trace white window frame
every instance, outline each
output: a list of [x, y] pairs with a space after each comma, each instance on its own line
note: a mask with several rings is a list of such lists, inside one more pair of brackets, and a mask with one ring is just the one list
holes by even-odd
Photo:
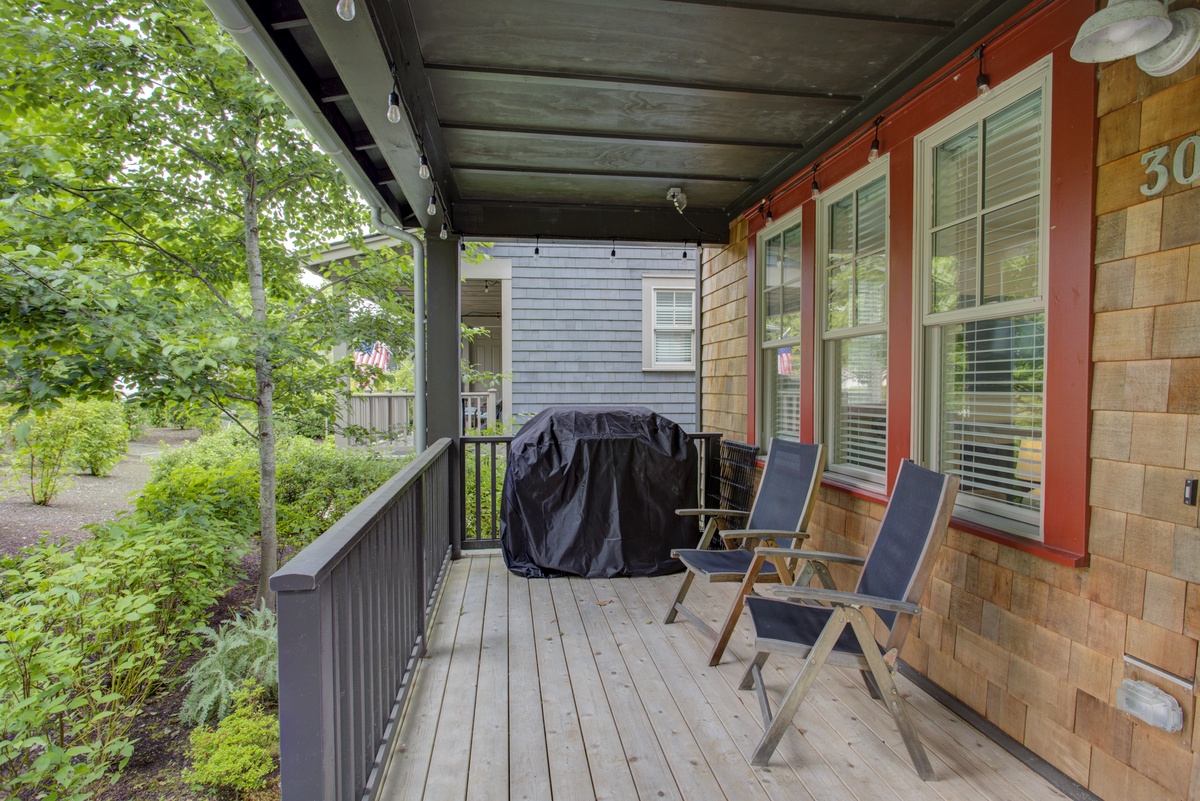
[[[696, 336], [698, 311], [696, 307], [696, 280], [694, 275], [684, 274], [650, 275], [642, 275], [642, 371], [665, 372], [694, 372], [696, 368], [696, 353], [697, 349]], [[663, 330], [689, 330], [691, 334], [691, 360], [687, 363], [657, 363], [655, 356], [655, 338], [659, 329], [655, 324], [655, 307], [658, 291], [685, 291], [691, 293], [692, 303], [692, 317], [691, 326], [678, 326]]]
[[[1046, 293], [1048, 271], [1049, 222], [1052, 188], [1050, 177], [1052, 56], [1047, 56], [914, 138], [914, 293], [917, 310], [914, 321], [913, 346], [914, 386], [919, 394], [913, 406], [913, 440], [916, 459], [932, 469], [939, 469], [939, 450], [934, 443], [941, 437], [938, 415], [940, 385], [937, 354], [931, 355], [934, 330], [960, 323], [1010, 318], [1037, 313], [1049, 314]], [[1040, 169], [1038, 254], [1038, 294], [1033, 297], [935, 313], [932, 308], [932, 278], [925, 265], [932, 260], [931, 246], [933, 183], [933, 151], [939, 145], [969, 127], [1040, 89], [1042, 93], [1042, 155]], [[1008, 514], [966, 492], [958, 493], [955, 515], [967, 520], [1036, 541], [1043, 541], [1044, 493], [1035, 520], [1033, 515]], [[1044, 374], [1049, 370], [1048, 346]], [[1043, 400], [1043, 444], [1045, 435]], [[1047, 381], [1043, 380], [1043, 398]]]
[[[817, 340], [815, 373], [817, 387], [815, 401], [818, 438], [826, 444], [829, 453], [827, 471], [847, 483], [874, 491], [883, 491], [886, 480], [886, 468], [879, 474], [854, 466], [835, 462], [832, 410], [836, 407], [836, 385], [826, 374], [833, 343], [840, 340], [882, 334], [889, 339], [888, 299], [890, 294], [891, 244], [890, 194], [891, 180], [888, 155], [883, 155], [869, 166], [827, 190], [823, 190], [817, 201], [816, 218]], [[884, 244], [885, 270], [882, 317], [881, 322], [831, 331], [827, 331], [828, 289], [829, 209], [837, 202], [880, 178], [885, 180], [884, 212], [885, 218]]]
[[[772, 359], [778, 359], [778, 349], [785, 347], [792, 347], [793, 373], [799, 375], [802, 368], [800, 353], [803, 331], [798, 329], [792, 336], [767, 340], [766, 291], [776, 286], [786, 286], [781, 283], [768, 285], [767, 246], [769, 241], [779, 236], [782, 249], [784, 234], [802, 225], [802, 209], [798, 209], [773, 222], [759, 231], [756, 238], [757, 284], [755, 288], [758, 309], [756, 334], [760, 353], [757, 387], [759, 434], [758, 440], [766, 451], [775, 429], [771, 399], [766, 390], [767, 370], [774, 369]], [[810, 325], [811, 321], [804, 320], [801, 325]], [[798, 427], [802, 427], [802, 421], [797, 418]]]

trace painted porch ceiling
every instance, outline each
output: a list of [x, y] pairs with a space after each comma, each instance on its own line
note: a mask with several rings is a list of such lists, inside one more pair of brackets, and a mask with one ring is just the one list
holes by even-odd
[[[405, 225], [438, 228], [443, 218], [425, 213], [433, 185], [416, 176], [418, 154], [426, 153], [451, 229], [470, 238], [530, 237], [725, 242], [728, 222], [844, 136], [874, 119], [882, 109], [1027, 4], [1010, 0], [760, 0], [357, 0], [357, 17], [347, 24], [334, 15], [334, 0], [244, 0], [363, 170]], [[384, 118], [393, 66], [409, 120], [394, 126]], [[689, 199], [684, 216], [677, 213], [665, 196], [672, 186], [682, 187]]]

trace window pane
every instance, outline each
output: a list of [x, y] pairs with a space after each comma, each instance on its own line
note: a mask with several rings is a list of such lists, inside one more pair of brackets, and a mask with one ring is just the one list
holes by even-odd
[[882, 322], [884, 318], [886, 267], [886, 259], [881, 253], [859, 260], [856, 264], [857, 279], [856, 286], [856, 325], [864, 325]]
[[1038, 296], [1038, 257], [1039, 199], [1035, 197], [985, 215], [983, 222], [983, 303], [991, 303]]
[[851, 323], [850, 302], [854, 272], [852, 263], [830, 264], [827, 277], [827, 311], [826, 330], [834, 330], [850, 327]]
[[935, 233], [933, 239], [932, 285], [933, 296], [933, 312], [940, 312], [975, 306], [976, 299], [977, 222], [973, 218]]
[[692, 360], [692, 343], [693, 335], [691, 331], [682, 331], [667, 330], [655, 332], [655, 363], [660, 365], [665, 364], [689, 364]]
[[831, 364], [839, 372], [833, 377], [835, 389], [832, 441], [833, 461], [837, 464], [851, 466], [882, 475], [886, 462], [886, 423], [887, 368], [886, 335], [879, 334], [832, 342]]
[[886, 243], [886, 188], [885, 181], [882, 177], [858, 191], [858, 230], [857, 253], [861, 255], [883, 250]]
[[782, 288], [777, 288], [764, 291], [764, 341], [771, 341], [783, 338], [783, 324], [781, 315], [782, 309]]
[[850, 194], [838, 201], [829, 208], [829, 247], [828, 258], [830, 264], [839, 263], [852, 258], [855, 250], [854, 213], [854, 196]]
[[796, 225], [783, 233], [782, 264], [782, 280], [784, 284], [799, 284], [801, 277], [801, 230], [800, 225]]
[[[798, 356], [793, 361], [793, 349], [789, 346], [772, 351], [765, 351], [765, 357], [767, 366], [766, 375], [767, 380], [766, 397], [770, 405], [769, 410], [770, 421], [768, 435], [799, 442], [800, 392], [800, 374]], [[770, 361], [774, 360], [774, 370]]]
[[781, 268], [780, 264], [781, 258], [781, 237], [777, 236], [766, 241], [763, 263], [764, 272], [763, 287], [768, 288], [781, 285]]
[[934, 227], [941, 226], [977, 212], [978, 152], [978, 128], [973, 127], [949, 139], [934, 150]]
[[984, 157], [984, 208], [990, 208], [1038, 190], [1040, 181], [1041, 123], [1041, 94], [1039, 90], [986, 119], [984, 123], [985, 150]]
[[1039, 511], [1041, 499], [1042, 406], [1043, 401], [1045, 318], [1044, 313], [951, 325], [941, 328], [939, 469], [962, 477], [961, 491], [983, 501], [983, 508], [1002, 514], [1017, 509]]
[[656, 327], [669, 326], [692, 326], [693, 308], [693, 292], [689, 290], [656, 290], [655, 317], [655, 323]]
[[781, 338], [798, 337], [801, 333], [802, 291], [798, 285], [783, 287], [783, 298], [782, 329]]

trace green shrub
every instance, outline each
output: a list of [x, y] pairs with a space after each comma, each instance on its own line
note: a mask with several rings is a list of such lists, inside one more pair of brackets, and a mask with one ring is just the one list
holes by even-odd
[[234, 695], [234, 711], [219, 723], [215, 730], [204, 727], [195, 729], [190, 736], [190, 756], [194, 766], [183, 775], [193, 785], [231, 791], [239, 794], [264, 787], [268, 776], [276, 770], [279, 750], [279, 724], [277, 718], [264, 708], [262, 689], [249, 684]]
[[134, 749], [128, 730], [149, 695], [171, 680], [176, 664], [200, 643], [194, 631], [208, 609], [235, 580], [244, 546], [229, 524], [185, 518], [157, 524], [133, 516], [92, 527], [93, 536], [72, 548], [46, 540], [25, 551], [16, 567], [8, 560], [0, 577], [0, 620], [4, 621], [0, 650], [0, 789], [16, 794], [77, 797], [114, 766], [121, 769]]
[[[497, 444], [496, 456], [493, 461], [490, 444], [479, 444], [479, 470], [477, 479], [475, 469], [475, 445], [464, 445], [463, 451], [467, 460], [465, 481], [463, 489], [466, 515], [465, 528], [465, 539], [487, 539], [493, 536], [493, 522], [496, 526], [495, 536], [499, 536], [499, 514], [507, 461], [507, 444]], [[495, 471], [495, 495], [491, 492], [493, 467]], [[478, 502], [478, 519], [475, 513]]]
[[235, 696], [248, 680], [253, 680], [271, 701], [277, 699], [278, 685], [277, 624], [275, 614], [269, 609], [260, 607], [251, 611], [247, 617], [237, 616], [216, 631], [206, 627], [198, 630], [208, 641], [206, 652], [187, 673], [189, 691], [181, 708], [180, 717], [183, 722], [193, 726], [221, 720], [231, 713]]
[[71, 446], [71, 458], [76, 467], [87, 470], [96, 476], [106, 476], [127, 453], [130, 435], [122, 404], [117, 401], [95, 401], [69, 402], [57, 413], [68, 415], [74, 422]]
[[9, 456], [10, 469], [17, 475], [33, 503], [47, 506], [69, 483], [68, 474], [73, 462], [72, 440], [77, 421], [58, 410], [49, 410], [28, 415], [10, 426], [8, 437], [12, 450]]

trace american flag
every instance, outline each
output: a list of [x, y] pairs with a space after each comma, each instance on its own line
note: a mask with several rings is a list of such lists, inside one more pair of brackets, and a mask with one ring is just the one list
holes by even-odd
[[376, 342], [372, 344], [364, 344], [357, 349], [354, 355], [355, 366], [367, 366], [386, 369], [390, 359], [390, 351], [382, 342]]
[[780, 375], [787, 375], [789, 376], [793, 374], [792, 355], [792, 349], [789, 345], [788, 347], [779, 348], [777, 354], [777, 373]]

